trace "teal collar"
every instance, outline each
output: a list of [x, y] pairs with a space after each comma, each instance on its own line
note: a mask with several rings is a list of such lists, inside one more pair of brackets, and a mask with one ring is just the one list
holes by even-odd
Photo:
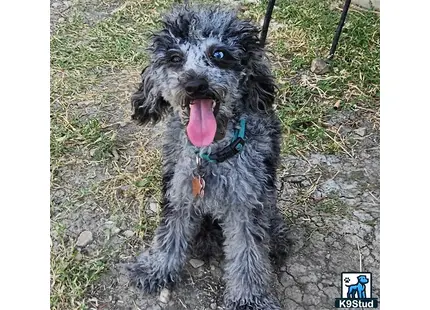
[[246, 128], [246, 119], [240, 119], [240, 129], [235, 131], [234, 136], [231, 143], [224, 148], [217, 152], [209, 154], [205, 153], [199, 153], [197, 150], [196, 152], [201, 158], [208, 161], [217, 163], [222, 162], [232, 157], [242, 151], [243, 147], [244, 147], [245, 143], [244, 137]]

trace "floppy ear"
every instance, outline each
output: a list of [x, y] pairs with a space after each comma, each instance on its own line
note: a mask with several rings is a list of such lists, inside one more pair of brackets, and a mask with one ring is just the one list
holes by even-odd
[[268, 66], [268, 63], [264, 59], [265, 56], [261, 55], [259, 60], [255, 63], [252, 64], [252, 69], [251, 73], [248, 77], [248, 101], [251, 109], [255, 111], [263, 111], [265, 112], [271, 109], [274, 103], [275, 93], [277, 89], [274, 78]]
[[247, 74], [246, 79], [246, 83], [248, 94], [246, 98], [246, 103], [249, 108], [254, 111], [267, 111], [272, 108], [274, 101], [276, 89], [277, 89], [274, 78], [271, 72], [265, 50], [261, 45], [259, 37], [259, 29], [248, 21], [241, 21], [237, 29], [241, 29], [231, 34], [238, 37], [238, 41], [245, 53], [242, 63], [246, 68]]
[[132, 103], [132, 107], [134, 110], [134, 114], [132, 115], [132, 119], [137, 120], [140, 124], [145, 124], [151, 121], [156, 124], [160, 120], [170, 107], [169, 103], [163, 99], [160, 92], [157, 88], [155, 84], [153, 71], [152, 66], [148, 66], [142, 71], [141, 78], [142, 76], [142, 81], [139, 86], [138, 91], [133, 94], [131, 99]]

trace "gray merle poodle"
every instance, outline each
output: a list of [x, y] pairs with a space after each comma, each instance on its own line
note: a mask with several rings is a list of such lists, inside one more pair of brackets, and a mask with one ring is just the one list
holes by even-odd
[[142, 81], [137, 92], [132, 96], [133, 118], [141, 123], [157, 122], [164, 116], [168, 117], [163, 146], [163, 186], [162, 219], [149, 250], [139, 256], [136, 263], [130, 264], [129, 268], [133, 282], [147, 292], [152, 292], [170, 283], [177, 281], [190, 248], [200, 248], [207, 253], [218, 244], [222, 244], [225, 257], [224, 279], [226, 284], [224, 299], [226, 309], [259, 309], [272, 310], [281, 308], [271, 289], [272, 272], [271, 259], [273, 254], [284, 253], [286, 231], [282, 217], [276, 206], [276, 172], [280, 150], [280, 123], [273, 109], [276, 88], [266, 55], [259, 39], [259, 29], [250, 22], [238, 19], [235, 12], [215, 6], [184, 6], [178, 5], [163, 19], [161, 31], [153, 34], [150, 47], [150, 62], [142, 73]]

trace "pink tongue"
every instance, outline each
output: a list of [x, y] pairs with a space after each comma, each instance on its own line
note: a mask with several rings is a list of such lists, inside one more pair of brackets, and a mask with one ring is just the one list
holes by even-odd
[[215, 118], [212, 109], [212, 105], [213, 101], [210, 99], [197, 99], [199, 100], [194, 100], [190, 106], [190, 117], [189, 122], [187, 126], [187, 134], [189, 139], [194, 146], [198, 147], [202, 147], [210, 145], [213, 141], [216, 132], [217, 126]]

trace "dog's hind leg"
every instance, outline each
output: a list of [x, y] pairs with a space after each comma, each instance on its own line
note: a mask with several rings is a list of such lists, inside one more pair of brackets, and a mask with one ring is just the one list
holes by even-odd
[[175, 207], [167, 203], [163, 210], [161, 223], [157, 229], [155, 235], [152, 245], [148, 252], [145, 252], [140, 255], [136, 263], [129, 266], [132, 280], [137, 286], [142, 288], [148, 292], [153, 292], [171, 282], [175, 282], [178, 278], [186, 259], [187, 250], [198, 230], [200, 218], [194, 211], [191, 206], [183, 205]]
[[221, 225], [225, 236], [224, 248], [226, 259], [225, 277], [226, 285], [226, 289], [224, 299], [227, 310], [249, 309], [258, 310], [281, 310], [278, 300], [270, 293], [270, 285], [272, 274], [269, 256], [269, 233], [270, 221], [267, 215], [263, 210], [257, 211], [257, 208], [253, 206], [232, 206]]

